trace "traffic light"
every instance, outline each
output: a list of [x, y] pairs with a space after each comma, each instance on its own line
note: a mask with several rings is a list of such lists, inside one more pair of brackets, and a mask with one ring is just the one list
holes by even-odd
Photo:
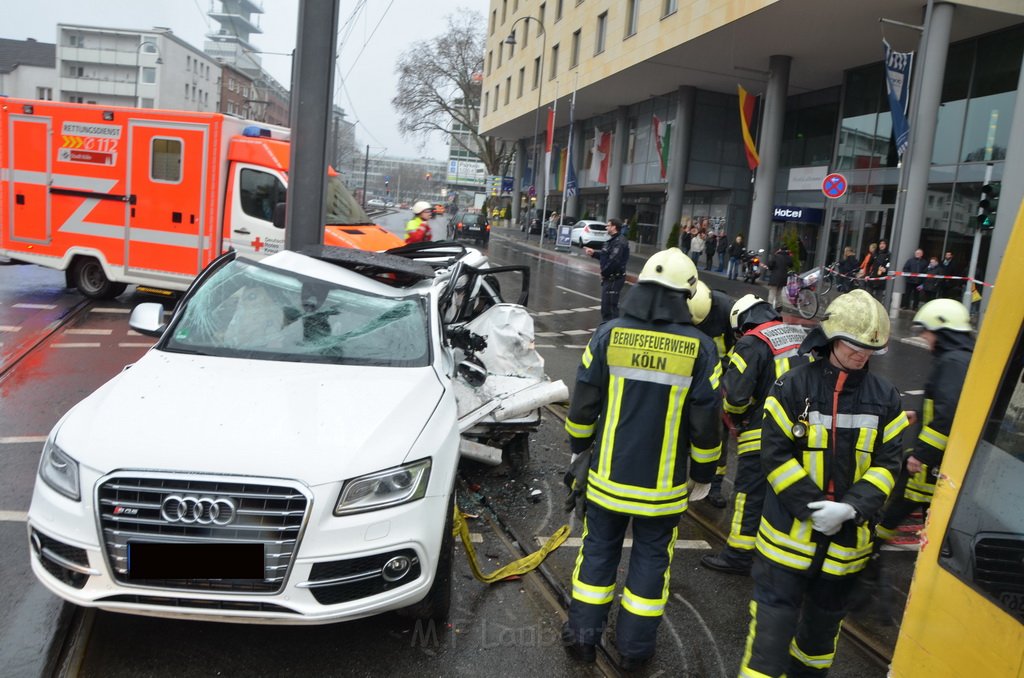
[[995, 214], [994, 203], [997, 199], [994, 188], [992, 184], [985, 184], [981, 190], [981, 197], [978, 204], [977, 215], [977, 227], [981, 230], [992, 230], [995, 225]]

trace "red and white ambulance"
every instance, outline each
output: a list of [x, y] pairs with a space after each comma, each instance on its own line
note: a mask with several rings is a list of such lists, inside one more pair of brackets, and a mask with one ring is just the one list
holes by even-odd
[[[287, 190], [290, 152], [287, 129], [218, 114], [0, 98], [0, 257], [66, 271], [68, 284], [89, 298], [111, 298], [123, 292], [128, 283], [159, 290], [184, 290], [208, 262], [231, 248], [242, 254], [261, 256], [284, 249], [283, 208]], [[328, 177], [324, 243], [379, 251], [404, 244], [402, 239], [372, 222], [332, 169]]]

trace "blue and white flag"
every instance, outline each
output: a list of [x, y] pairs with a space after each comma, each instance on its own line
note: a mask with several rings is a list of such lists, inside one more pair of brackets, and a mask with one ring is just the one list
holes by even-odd
[[578, 189], [577, 179], [572, 161], [570, 156], [567, 168], [567, 173], [565, 191], [565, 195], [569, 197], [577, 195]]
[[914, 52], [895, 52], [884, 38], [885, 64], [886, 87], [890, 104], [893, 126], [893, 131], [898, 155], [902, 156], [909, 143], [909, 123], [907, 119], [907, 113], [909, 102], [909, 88]]

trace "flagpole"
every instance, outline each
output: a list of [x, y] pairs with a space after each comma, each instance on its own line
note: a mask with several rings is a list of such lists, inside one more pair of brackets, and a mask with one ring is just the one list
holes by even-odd
[[[573, 135], [574, 113], [576, 93], [578, 81], [578, 71], [574, 81], [574, 86], [570, 104], [570, 111], [566, 157], [566, 170], [562, 185], [562, 193], [559, 214], [559, 223], [564, 213], [568, 187], [569, 168], [572, 164], [572, 157], [573, 147], [572, 143]], [[556, 225], [556, 247], [558, 231], [560, 227], [560, 223]]]
[[545, 189], [542, 204], [542, 213], [541, 230], [539, 246], [543, 247], [547, 218], [547, 211], [546, 209], [550, 188], [548, 184], [551, 176], [551, 154], [550, 147], [553, 141], [555, 127], [555, 123], [557, 118], [558, 82], [556, 80], [554, 99], [553, 98], [551, 121], [549, 136], [546, 140], [545, 181], [544, 183]]

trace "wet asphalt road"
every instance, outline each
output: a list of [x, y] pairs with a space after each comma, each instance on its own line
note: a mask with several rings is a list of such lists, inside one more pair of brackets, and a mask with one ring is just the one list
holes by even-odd
[[[260, 627], [149, 619], [97, 612], [80, 658], [80, 675], [402, 675], [599, 675], [602, 667], [579, 667], [566, 659], [556, 640], [561, 618], [558, 597], [538, 574], [488, 587], [473, 581], [463, 557], [456, 559], [455, 613], [450, 626], [424, 630], [391, 616], [321, 627]], [[128, 292], [114, 303], [96, 305], [0, 377], [0, 448], [5, 470], [0, 481], [0, 535], [7, 547], [0, 552], [0, 573], [8, 591], [0, 607], [0, 663], [10, 675], [40, 675], [47, 670], [47, 646], [69, 611], [35, 581], [29, 570], [24, 522], [42, 439], [64, 411], [146, 350], [147, 339], [127, 334], [127, 311], [142, 299]], [[673, 569], [672, 602], [659, 634], [659, 656], [646, 675], [735, 676], [747, 627], [748, 580], [710, 572], [697, 565], [700, 555], [721, 545], [714, 533], [691, 519], [684, 519]], [[458, 498], [464, 511], [481, 516], [470, 521], [486, 571], [514, 557], [507, 534], [493, 525], [502, 522], [531, 549], [563, 522], [561, 478], [568, 456], [560, 421], [549, 413], [532, 441], [532, 464], [520, 474], [464, 463], [465, 482]], [[519, 232], [496, 229], [487, 248], [496, 264], [528, 263], [533, 270], [530, 307], [535, 314], [537, 344], [552, 379], [563, 379], [572, 389], [574, 373], [587, 339], [599, 320], [599, 286], [595, 263], [574, 250], [567, 253], [536, 248], [536, 236], [526, 243]], [[63, 275], [29, 266], [0, 267], [0, 367], [7, 368], [31, 336], [60, 323], [82, 300], [62, 288]], [[892, 576], [879, 588], [884, 605], [872, 604], [859, 615], [885, 646], [896, 636], [890, 619], [899, 615], [913, 557], [912, 553], [886, 553]], [[878, 359], [878, 368], [904, 391], [920, 390], [928, 363], [925, 351], [896, 341], [888, 356]], [[884, 672], [844, 640], [833, 676], [883, 676]], [[544, 564], [550, 583], [567, 586], [577, 548], [563, 545]], [[698, 505], [693, 512], [722, 527], [729, 513]], [[708, 283], [737, 296], [747, 288], [709, 274]], [[399, 233], [404, 214], [382, 220]], [[539, 502], [529, 499], [532, 488], [542, 490]], [[154, 425], [166, 425], [168, 417], [155, 417]]]

